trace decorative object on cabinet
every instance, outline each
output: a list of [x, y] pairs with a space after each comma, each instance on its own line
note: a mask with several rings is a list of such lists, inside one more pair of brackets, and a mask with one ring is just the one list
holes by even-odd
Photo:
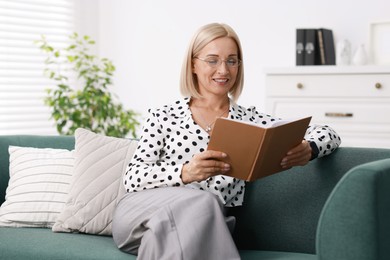
[[352, 64], [355, 65], [365, 65], [367, 64], [368, 60], [367, 52], [366, 52], [364, 44], [361, 44], [357, 49], [354, 54], [352, 61]]
[[351, 44], [349, 40], [345, 39], [338, 42], [336, 48], [336, 64], [339, 65], [350, 65], [351, 63], [352, 52], [351, 51]]
[[380, 65], [390, 65], [390, 47], [389, 49], [390, 43], [390, 21], [385, 22], [375, 22], [370, 24], [370, 52], [373, 64]]
[[390, 66], [377, 66], [367, 65], [365, 66], [300, 66], [284, 68], [269, 68], [265, 70], [266, 76], [266, 113], [283, 118], [302, 117], [312, 115], [312, 124], [323, 124], [331, 126], [340, 134], [342, 141], [342, 146], [390, 148], [390, 117], [386, 116], [390, 113]]
[[316, 29], [296, 29], [296, 66], [307, 65], [336, 65], [335, 49], [333, 35], [333, 31], [328, 29], [322, 28]]

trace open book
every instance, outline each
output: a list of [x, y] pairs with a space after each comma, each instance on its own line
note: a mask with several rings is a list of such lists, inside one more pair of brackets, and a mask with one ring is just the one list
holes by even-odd
[[281, 162], [289, 150], [301, 143], [304, 137], [307, 128], [312, 117], [307, 117], [301, 119], [290, 121], [277, 121], [272, 125], [268, 127], [264, 127], [259, 125], [230, 119], [222, 118], [217, 118], [208, 146], [208, 150], [222, 151], [228, 155], [224, 161], [230, 165], [231, 169], [226, 175], [249, 181], [253, 181], [260, 178], [282, 171], [287, 169], [281, 167]]

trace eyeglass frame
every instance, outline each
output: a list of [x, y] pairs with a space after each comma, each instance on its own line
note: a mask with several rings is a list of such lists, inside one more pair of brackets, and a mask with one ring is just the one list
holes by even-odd
[[[224, 60], [218, 57], [209, 57], [205, 58], [195, 57], [193, 58], [196, 59], [200, 60], [204, 62], [209, 66], [212, 68], [214, 68], [218, 67], [224, 62], [228, 68], [238, 68], [241, 64], [242, 62], [243, 61], [237, 58], [237, 65], [235, 66], [229, 66], [227, 62], [227, 61], [232, 58], [229, 58], [225, 60]], [[210, 63], [206, 60], [208, 59], [214, 59], [218, 60], [218, 63], [215, 65], [210, 65]], [[234, 59], [236, 59], [235, 57]]]

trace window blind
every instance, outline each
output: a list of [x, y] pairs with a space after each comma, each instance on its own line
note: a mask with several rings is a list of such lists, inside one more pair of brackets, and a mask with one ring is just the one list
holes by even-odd
[[74, 0], [0, 0], [0, 135], [15, 134], [35, 134], [44, 135], [57, 134], [54, 122], [50, 118], [50, 108], [44, 104], [44, 98], [46, 94], [46, 89], [52, 87], [56, 84], [47, 78], [43, 73], [45, 65], [43, 61], [47, 58], [34, 41], [41, 39], [41, 35], [45, 35], [49, 43], [58, 49], [67, 46], [69, 42], [69, 35], [75, 31], [76, 10]]

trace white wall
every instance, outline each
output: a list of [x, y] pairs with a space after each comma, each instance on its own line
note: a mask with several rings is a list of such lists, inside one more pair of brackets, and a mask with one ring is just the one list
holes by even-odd
[[[310, 0], [279, 0], [275, 1], [235, 0], [100, 0], [92, 3], [98, 5], [98, 14], [95, 28], [84, 28], [85, 32], [97, 36], [99, 51], [102, 57], [110, 58], [117, 67], [114, 90], [126, 106], [144, 114], [149, 107], [159, 106], [180, 97], [178, 84], [181, 65], [185, 50], [192, 35], [199, 26], [212, 22], [222, 22], [230, 24], [240, 36], [244, 51], [245, 73], [245, 88], [239, 102], [245, 106], [255, 105], [262, 111], [265, 107], [264, 68], [275, 66], [295, 66], [295, 28], [325, 27], [333, 30], [336, 41], [346, 38], [350, 40], [354, 49], [360, 44], [368, 45], [369, 23], [379, 21], [390, 21], [390, 0], [330, 0], [326, 1]], [[91, 0], [82, 0], [90, 5]]]

